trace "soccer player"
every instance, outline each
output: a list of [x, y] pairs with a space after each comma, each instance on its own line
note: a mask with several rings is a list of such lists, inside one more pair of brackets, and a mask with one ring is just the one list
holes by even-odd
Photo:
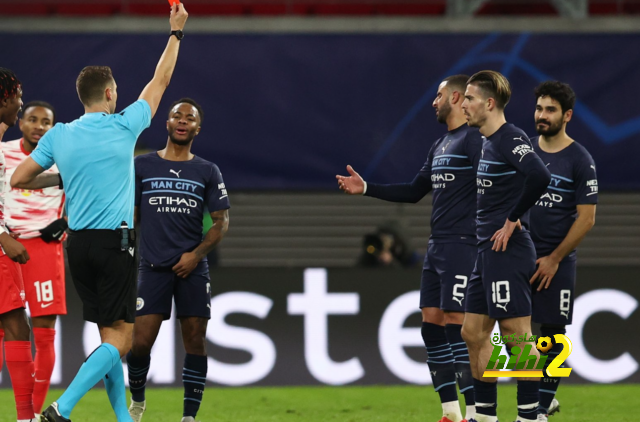
[[[127, 359], [132, 400], [129, 410], [134, 422], [139, 422], [146, 408], [145, 385], [150, 363], [150, 353], [163, 321], [170, 318], [172, 302], [175, 298], [177, 316], [180, 321], [183, 341], [186, 352], [183, 370], [184, 397], [182, 422], [193, 422], [202, 400], [207, 371], [206, 331], [210, 313], [211, 298], [209, 269], [206, 256], [222, 239], [228, 228], [230, 203], [221, 173], [216, 165], [190, 153], [194, 138], [200, 133], [203, 115], [201, 107], [192, 99], [182, 98], [171, 105], [167, 122], [168, 138], [166, 147], [162, 150], [139, 156], [135, 160], [136, 184], [136, 215], [141, 228], [141, 234], [137, 308], [132, 347]], [[202, 230], [204, 209], [209, 209], [213, 224], [203, 239]]]
[[[25, 309], [25, 294], [20, 264], [25, 264], [29, 259], [29, 254], [23, 245], [12, 237], [5, 227], [3, 208], [4, 195], [0, 195], [0, 289], [2, 293], [0, 297], [0, 322], [4, 330], [0, 332], [0, 343], [5, 336], [4, 346], [7, 368], [12, 382], [16, 406], [18, 422], [27, 422], [33, 420], [34, 416], [32, 397], [34, 386], [34, 365], [32, 357], [30, 337], [30, 329]], [[16, 75], [10, 69], [0, 68], [0, 141], [8, 127], [15, 125], [18, 119], [18, 114], [22, 107], [22, 86]], [[0, 149], [0, 180], [3, 184], [5, 174], [4, 155]], [[0, 369], [2, 365], [2, 350], [0, 346]]]
[[41, 416], [44, 422], [67, 422], [75, 405], [99, 380], [104, 379], [107, 393], [118, 421], [131, 421], [127, 408], [121, 358], [130, 350], [136, 298], [136, 262], [133, 231], [134, 185], [133, 152], [138, 135], [148, 127], [169, 82], [175, 66], [187, 16], [184, 6], [173, 4], [170, 15], [171, 33], [165, 50], [158, 63], [154, 76], [141, 93], [138, 100], [116, 115], [117, 87], [110, 68], [103, 66], [88, 66], [81, 71], [76, 82], [78, 96], [85, 109], [85, 115], [69, 124], [57, 124], [45, 134], [29, 157], [18, 166], [11, 179], [11, 187], [22, 188], [37, 175], [57, 164], [64, 182], [70, 229], [67, 246], [70, 271], [77, 291], [83, 303], [83, 318], [98, 325], [102, 343], [84, 362], [73, 381], [61, 397], [45, 410]]
[[[519, 336], [531, 333], [531, 288], [529, 281], [535, 271], [535, 249], [529, 233], [529, 210], [536, 202], [549, 184], [550, 176], [544, 164], [536, 154], [530, 141], [522, 130], [506, 122], [504, 110], [511, 96], [510, 84], [502, 74], [494, 71], [482, 71], [473, 75], [468, 81], [463, 107], [470, 126], [478, 127], [484, 138], [477, 176], [477, 222], [478, 258], [467, 291], [466, 313], [462, 332], [469, 349], [474, 380], [477, 422], [497, 422], [497, 378], [482, 378], [493, 348], [489, 342], [496, 319], [503, 333]], [[536, 421], [539, 398], [539, 378], [518, 378], [518, 422]], [[533, 348], [535, 359], [540, 358], [537, 350]]]
[[367, 183], [348, 165], [349, 176], [336, 176], [340, 189], [351, 195], [361, 194], [389, 201], [416, 203], [433, 189], [433, 205], [431, 219], [431, 235], [423, 267], [420, 296], [420, 307], [422, 311], [422, 335], [428, 355], [428, 363], [434, 387], [439, 394], [443, 410], [442, 422], [458, 422], [463, 420], [456, 390], [456, 374], [461, 374], [457, 380], [466, 402], [466, 418], [471, 419], [475, 414], [473, 386], [467, 348], [461, 336], [467, 282], [471, 274], [477, 254], [475, 234], [476, 201], [475, 178], [483, 140], [478, 130], [468, 126], [461, 106], [468, 75], [455, 75], [444, 79], [440, 85], [432, 105], [435, 109], [438, 122], [447, 125], [448, 132], [434, 143], [429, 151], [427, 161], [411, 183], [397, 184], [379, 184]]
[[[31, 258], [28, 262], [21, 267], [26, 295], [32, 320], [34, 341], [36, 346], [35, 367], [35, 384], [33, 396], [33, 407], [38, 418], [48, 391], [55, 362], [55, 326], [57, 315], [66, 315], [64, 260], [61, 239], [67, 226], [65, 219], [61, 218], [64, 204], [64, 191], [57, 186], [36, 190], [11, 189], [9, 182], [11, 176], [19, 164], [35, 149], [39, 140], [54, 124], [55, 116], [54, 108], [48, 102], [34, 101], [26, 104], [19, 124], [23, 138], [3, 143], [6, 166], [4, 190], [4, 212], [6, 225], [14, 233], [19, 235], [19, 242], [25, 246]], [[47, 173], [59, 173], [54, 165]]]
[[[566, 333], [565, 326], [571, 324], [576, 280], [576, 248], [595, 223], [598, 186], [594, 161], [586, 149], [566, 134], [566, 127], [572, 118], [575, 101], [575, 93], [569, 85], [556, 81], [545, 81], [534, 90], [537, 101], [535, 115], [536, 131], [541, 136], [532, 139], [534, 149], [546, 165], [551, 174], [551, 183], [531, 211], [531, 235], [536, 249], [538, 269], [531, 279], [534, 284], [533, 299], [533, 321], [541, 325], [541, 336], [551, 336]], [[545, 371], [545, 377], [541, 379], [539, 413], [546, 417], [559, 409], [558, 401], [554, 399], [561, 377], [548, 378]], [[547, 366], [562, 350], [562, 344], [556, 344], [548, 353]]]

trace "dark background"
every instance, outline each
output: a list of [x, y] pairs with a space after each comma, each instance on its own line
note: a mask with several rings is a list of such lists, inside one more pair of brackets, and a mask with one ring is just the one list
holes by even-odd
[[[492, 34], [443, 34], [277, 35], [219, 35], [189, 33], [183, 40], [176, 71], [155, 119], [139, 140], [139, 146], [159, 150], [166, 142], [165, 117], [171, 102], [186, 95], [201, 103], [205, 113], [202, 131], [194, 145], [195, 153], [220, 164], [228, 188], [232, 191], [242, 189], [334, 189], [334, 176], [351, 163], [368, 181], [410, 181], [425, 161], [430, 144], [447, 129], [437, 123], [431, 106], [439, 81], [448, 74], [471, 73], [487, 68], [499, 70], [508, 76], [513, 86], [513, 97], [506, 111], [508, 120], [534, 135], [534, 88], [541, 80], [556, 79], [572, 84], [578, 96], [574, 119], [569, 126], [569, 134], [589, 149], [596, 162], [600, 187], [609, 190], [640, 189], [640, 175], [635, 162], [640, 154], [640, 114], [636, 99], [640, 93], [640, 35]], [[167, 40], [167, 35], [116, 34], [24, 34], [2, 33], [3, 66], [13, 69], [24, 84], [24, 100], [46, 100], [56, 105], [60, 122], [70, 122], [84, 113], [75, 91], [75, 78], [85, 65], [111, 65], [118, 85], [118, 111], [134, 101], [150, 79]], [[18, 129], [10, 129], [4, 140], [20, 137]]]

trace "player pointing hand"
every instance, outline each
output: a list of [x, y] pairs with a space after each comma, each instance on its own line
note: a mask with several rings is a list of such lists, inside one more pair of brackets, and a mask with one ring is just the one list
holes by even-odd
[[366, 183], [360, 175], [355, 171], [351, 165], [347, 165], [346, 169], [351, 176], [346, 176], [336, 175], [336, 178], [338, 181], [339, 188], [348, 194], [353, 195], [358, 195], [363, 194], [366, 190]]

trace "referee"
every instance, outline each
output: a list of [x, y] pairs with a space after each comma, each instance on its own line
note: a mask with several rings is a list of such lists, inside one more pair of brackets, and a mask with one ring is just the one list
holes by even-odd
[[105, 66], [92, 66], [82, 69], [76, 83], [78, 95], [85, 108], [85, 115], [70, 123], [57, 125], [47, 132], [31, 155], [18, 166], [11, 180], [11, 186], [20, 188], [54, 164], [58, 166], [66, 193], [70, 232], [67, 247], [70, 269], [76, 289], [83, 303], [83, 318], [98, 325], [102, 343], [86, 360], [71, 384], [59, 399], [42, 413], [42, 422], [67, 422], [75, 405], [96, 383], [103, 379], [109, 399], [119, 422], [131, 422], [126, 404], [124, 380], [121, 358], [130, 350], [136, 302], [136, 275], [133, 222], [134, 198], [134, 168], [133, 153], [136, 141], [141, 132], [149, 126], [172, 75], [177, 59], [182, 32], [188, 15], [182, 4], [173, 4], [170, 13], [171, 35], [152, 79], [142, 92], [139, 99], [121, 112], [116, 114], [117, 87], [110, 68]]

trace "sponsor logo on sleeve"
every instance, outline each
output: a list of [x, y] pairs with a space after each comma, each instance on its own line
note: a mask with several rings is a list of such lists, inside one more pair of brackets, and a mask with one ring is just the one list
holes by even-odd
[[[519, 161], [523, 161], [522, 160], [527, 154], [532, 153], [534, 152], [533, 148], [529, 145], [525, 143], [524, 143], [515, 147], [512, 151], [513, 154], [520, 157]], [[518, 138], [514, 138], [514, 140], [520, 140], [523, 142], [525, 141], [520, 137]]]
[[224, 198], [228, 196], [227, 190], [224, 183], [219, 183], [218, 186], [218, 190], [219, 190], [221, 195], [219, 199], [219, 200]]

